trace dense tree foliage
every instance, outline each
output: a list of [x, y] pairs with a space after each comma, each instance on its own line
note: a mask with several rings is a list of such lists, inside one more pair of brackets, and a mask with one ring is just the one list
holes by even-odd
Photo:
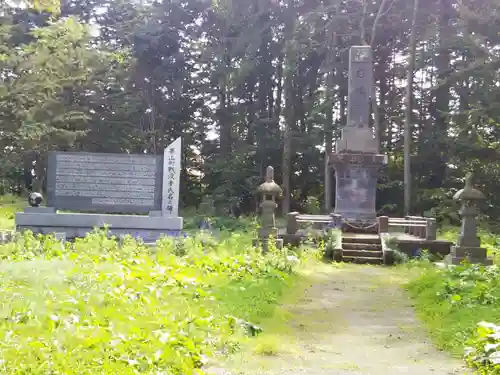
[[[181, 135], [184, 143], [182, 205], [195, 208], [205, 199], [224, 211], [252, 212], [256, 206], [252, 194], [262, 177], [265, 166], [273, 165], [286, 193], [282, 210], [303, 209], [313, 196], [331, 206], [332, 172], [325, 174], [325, 150], [331, 150], [346, 113], [348, 47], [368, 43], [375, 53], [372, 123], [383, 153], [390, 157], [380, 179], [378, 206], [383, 213], [403, 214], [403, 182], [404, 146], [411, 160], [411, 211], [414, 215], [432, 212], [443, 218], [454, 214], [449, 192], [461, 186], [466, 171], [474, 170], [479, 187], [489, 196], [489, 219], [500, 218], [500, 200], [495, 193], [500, 174], [500, 110], [497, 99], [500, 95], [500, 3], [496, 0], [421, 0], [417, 2], [398, 0], [248, 0], [182, 1], [66, 0], [34, 2], [31, 7], [19, 7], [0, 1], [0, 172], [4, 185], [9, 187], [35, 162], [37, 189], [44, 185], [44, 159], [48, 150], [77, 150], [119, 152], [161, 152], [164, 146]], [[411, 78], [411, 95], [406, 95], [407, 78]], [[408, 137], [404, 143], [405, 120]]]

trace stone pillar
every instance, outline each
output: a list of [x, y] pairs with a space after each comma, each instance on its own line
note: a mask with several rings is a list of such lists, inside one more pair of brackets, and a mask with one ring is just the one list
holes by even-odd
[[435, 218], [429, 218], [427, 219], [426, 228], [425, 239], [431, 241], [435, 241], [437, 238], [437, 222]]
[[282, 195], [282, 190], [274, 181], [274, 171], [273, 167], [269, 166], [266, 172], [266, 179], [264, 183], [260, 185], [256, 192], [262, 196], [262, 199], [260, 205], [260, 226], [258, 235], [260, 244], [264, 253], [269, 250], [269, 237], [272, 235], [276, 240], [276, 247], [281, 248], [284, 240], [277, 240], [278, 231], [275, 225], [275, 211], [278, 205], [276, 203], [276, 198]]
[[389, 217], [385, 216], [382, 216], [378, 217], [378, 230], [379, 234], [384, 233], [389, 233]]
[[461, 230], [455, 246], [451, 250], [451, 264], [459, 264], [466, 259], [471, 263], [481, 263], [487, 265], [492, 265], [492, 259], [487, 257], [487, 250], [480, 247], [480, 240], [477, 234], [477, 225], [476, 218], [479, 213], [477, 206], [479, 202], [485, 200], [483, 193], [473, 187], [472, 179], [473, 175], [469, 173], [466, 179], [465, 187], [459, 191], [454, 195], [454, 199], [460, 201], [462, 205], [459, 213], [462, 217], [462, 221]]
[[331, 223], [331, 228], [337, 229], [341, 229], [342, 225], [342, 216], [338, 214], [332, 213], [331, 212], [330, 216], [332, 220]]
[[291, 212], [287, 214], [287, 222], [286, 233], [288, 234], [295, 235], [299, 229], [297, 221], [297, 216], [300, 214], [297, 212]]
[[370, 46], [354, 46], [350, 48], [349, 60], [348, 105], [347, 125], [341, 130], [341, 137], [336, 143], [336, 149], [330, 158], [330, 163], [335, 170], [336, 182], [336, 196], [334, 213], [341, 215], [344, 221], [366, 221], [368, 225], [373, 224], [376, 219], [376, 210], [375, 206], [376, 188], [380, 167], [386, 163], [386, 158], [378, 153], [379, 147], [373, 135], [373, 130], [369, 127], [370, 107], [370, 99], [373, 89], [373, 72], [372, 50]]

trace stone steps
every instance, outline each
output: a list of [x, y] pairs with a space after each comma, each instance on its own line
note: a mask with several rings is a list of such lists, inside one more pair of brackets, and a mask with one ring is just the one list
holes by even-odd
[[345, 243], [344, 241], [343, 246], [342, 246], [344, 250], [365, 250], [369, 249], [375, 251], [382, 251], [382, 246], [379, 242], [379, 244], [373, 243]]
[[359, 264], [383, 264], [383, 252], [380, 238], [378, 235], [368, 234], [355, 234], [351, 232], [342, 234], [342, 261]]
[[368, 235], [366, 234], [354, 235], [350, 233], [344, 234], [343, 232], [342, 237], [343, 244], [344, 243], [348, 243], [352, 244], [356, 243], [367, 244], [380, 244], [380, 239], [378, 235]]
[[382, 258], [382, 251], [380, 250], [347, 250], [344, 248], [342, 253], [344, 258], [345, 257], [352, 257], [371, 258]]
[[353, 257], [351, 257], [343, 256], [342, 259], [344, 262], [358, 264], [366, 264], [381, 265], [383, 264], [383, 260], [382, 258], [378, 258], [366, 257], [367, 258], [357, 256]]

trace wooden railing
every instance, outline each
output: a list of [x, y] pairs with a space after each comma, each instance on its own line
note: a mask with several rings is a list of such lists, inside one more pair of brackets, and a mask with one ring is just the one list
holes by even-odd
[[307, 223], [318, 224], [321, 226], [328, 225], [332, 227], [340, 226], [340, 221], [341, 217], [335, 214], [325, 215], [318, 215], [300, 214], [297, 212], [292, 212], [287, 214], [287, 224], [286, 233], [293, 235], [297, 233], [299, 228], [299, 223]]
[[382, 216], [378, 218], [379, 233], [389, 233], [391, 227], [403, 228], [405, 233], [420, 238], [428, 240], [436, 240], [437, 234], [437, 223], [435, 218], [429, 218], [414, 216], [407, 216], [403, 218], [391, 218], [386, 216]]

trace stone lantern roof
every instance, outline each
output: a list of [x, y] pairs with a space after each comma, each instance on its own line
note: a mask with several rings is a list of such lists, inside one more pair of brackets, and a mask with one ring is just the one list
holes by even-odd
[[453, 197], [453, 199], [463, 201], [475, 201], [482, 200], [486, 199], [485, 195], [480, 191], [474, 188], [472, 183], [473, 173], [468, 173], [466, 178], [465, 187], [457, 192]]
[[257, 190], [257, 193], [274, 196], [280, 196], [283, 192], [279, 185], [277, 185], [274, 181], [274, 170], [272, 166], [268, 166], [266, 172], [266, 178], [265, 182], [260, 185]]

